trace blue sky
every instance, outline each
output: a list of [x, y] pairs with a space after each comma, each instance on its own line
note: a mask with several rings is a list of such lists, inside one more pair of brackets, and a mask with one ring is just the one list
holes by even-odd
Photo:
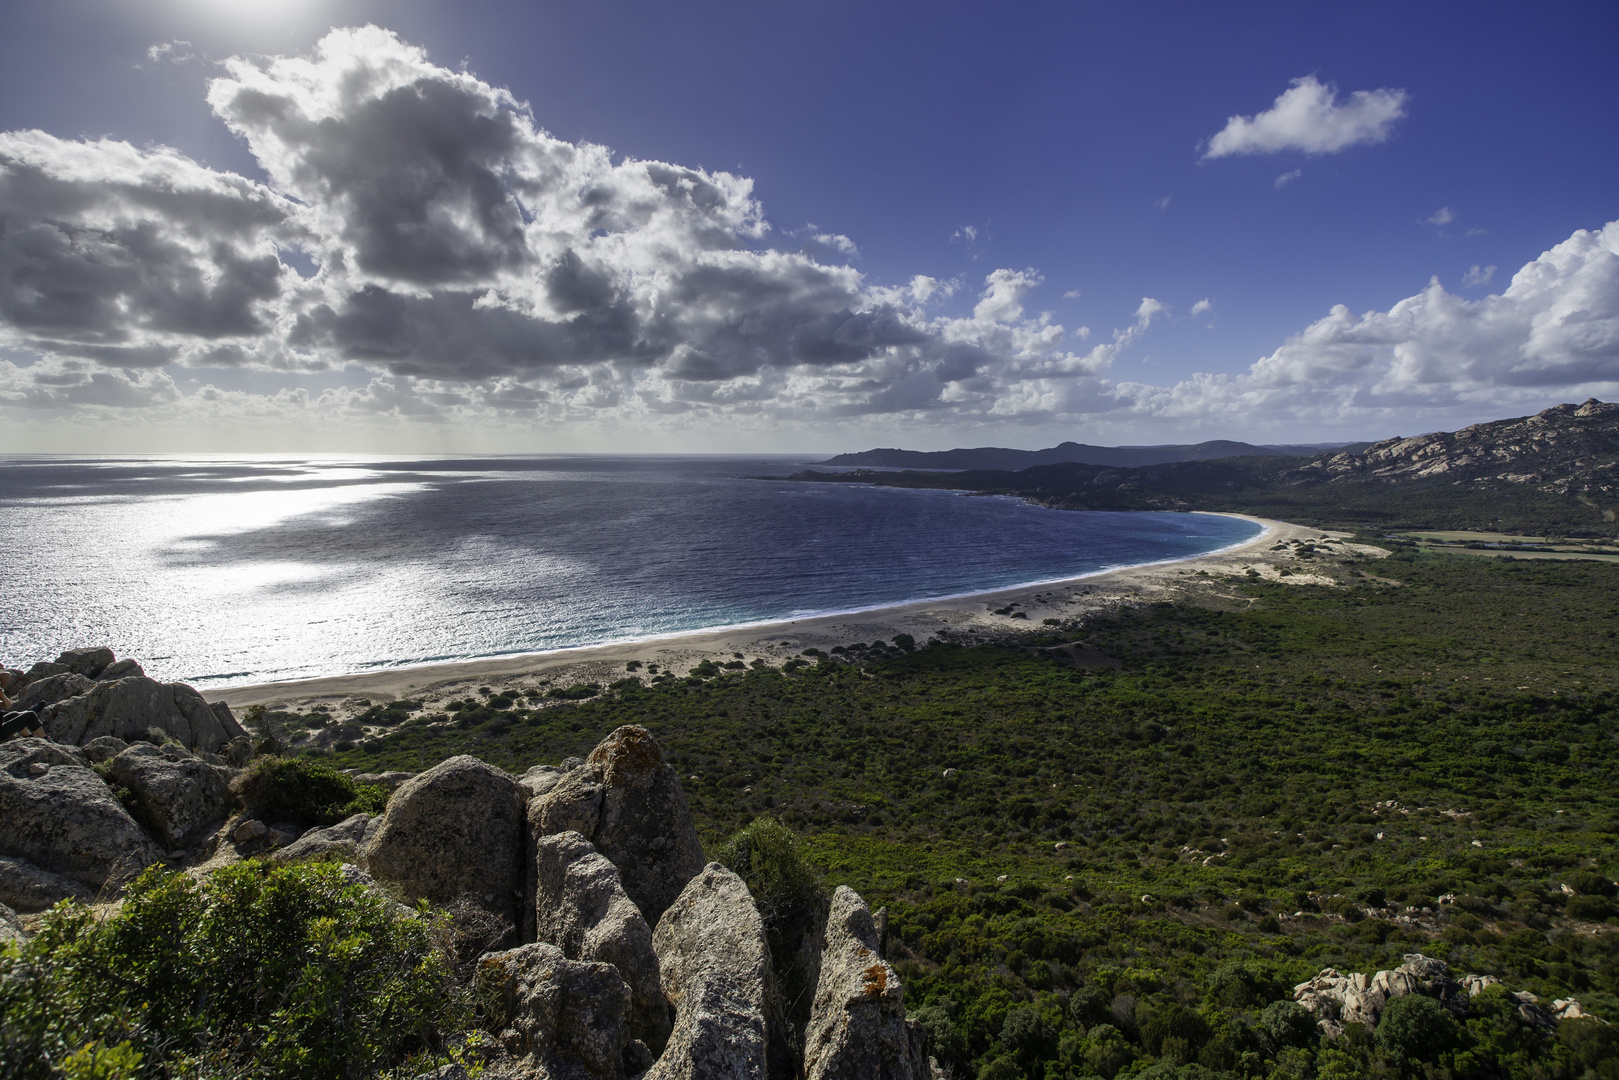
[[[12, 239], [0, 259], [0, 448], [605, 450], [785, 450], [999, 443], [1331, 440], [1409, 434], [1619, 392], [1619, 170], [1619, 67], [1602, 61], [1619, 41], [1619, 11], [1610, 4], [891, 5], [233, 2], [67, 3], [0, 10], [0, 203]], [[467, 118], [518, 115], [522, 130], [494, 151], [451, 139], [378, 138], [376, 153], [401, 156], [320, 172], [385, 121], [423, 132], [428, 118], [297, 100], [340, 141], [287, 143], [247, 104], [254, 94], [303, 94], [396, 54], [416, 56], [405, 82], [458, 96]], [[619, 215], [597, 224], [547, 188], [533, 162], [566, 148], [563, 186], [603, 180]], [[482, 182], [500, 184], [521, 239], [463, 219]], [[690, 173], [680, 207], [647, 208], [665, 173], [623, 163], [665, 163]], [[213, 236], [199, 225], [223, 197], [241, 214]], [[370, 25], [378, 32], [317, 51], [332, 28]], [[427, 168], [438, 186], [401, 196], [394, 182]], [[148, 187], [186, 194], [154, 210]]]

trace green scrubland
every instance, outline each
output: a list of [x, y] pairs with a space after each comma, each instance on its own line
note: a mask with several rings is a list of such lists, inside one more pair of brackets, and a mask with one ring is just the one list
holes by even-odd
[[[1619, 1077], [1617, 1029], [1591, 1020], [1566, 1021], [1548, 1035], [1521, 1020], [1506, 990], [1579, 1000], [1588, 1013], [1619, 1021], [1619, 767], [1619, 568], [1605, 563], [1483, 559], [1398, 547], [1389, 559], [1320, 560], [1336, 587], [1226, 580], [1188, 591], [1186, 600], [1117, 610], [990, 644], [871, 643], [772, 669], [709, 669], [649, 686], [627, 679], [590, 700], [538, 708], [515, 694], [468, 699], [448, 713], [401, 713], [391, 730], [324, 759], [339, 767], [421, 769], [461, 752], [516, 770], [584, 752], [620, 723], [650, 728], [677, 769], [711, 852], [755, 820], [777, 818], [829, 884], [847, 884], [890, 912], [889, 952], [943, 1062], [959, 1077]], [[1399, 966], [1403, 954], [1422, 951], [1461, 972], [1500, 976], [1463, 1021], [1401, 1005], [1377, 1027], [1325, 1042], [1291, 1001], [1291, 987], [1326, 967], [1365, 972]], [[1061, 644], [1087, 642], [1078, 662]]]

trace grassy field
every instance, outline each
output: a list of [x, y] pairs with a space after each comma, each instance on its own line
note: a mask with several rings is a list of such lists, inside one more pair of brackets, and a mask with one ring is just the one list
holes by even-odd
[[[847, 883], [891, 911], [890, 951], [945, 1063], [959, 1076], [1304, 1076], [1611, 1077], [1619, 1047], [1598, 1024], [1564, 1023], [1556, 1039], [1529, 1031], [1496, 996], [1416, 1050], [1370, 1034], [1324, 1043], [1289, 1026], [1290, 986], [1325, 967], [1372, 972], [1416, 950], [1548, 999], [1577, 996], [1589, 1012], [1619, 1021], [1619, 912], [1609, 883], [1619, 872], [1619, 570], [1598, 562], [1484, 560], [1402, 547], [1384, 561], [1320, 560], [1336, 587], [1229, 581], [1198, 605], [1150, 605], [983, 646], [861, 647], [777, 669], [713, 670], [650, 687], [629, 679], [592, 700], [540, 708], [515, 697], [469, 698], [447, 714], [393, 713], [394, 728], [324, 760], [343, 767], [421, 769], [458, 752], [515, 770], [585, 752], [619, 723], [646, 724], [681, 774], [704, 840], [712, 848], [756, 816], [775, 816], [796, 830], [829, 883]], [[1073, 668], [1042, 647], [1082, 639], [1112, 662]]]

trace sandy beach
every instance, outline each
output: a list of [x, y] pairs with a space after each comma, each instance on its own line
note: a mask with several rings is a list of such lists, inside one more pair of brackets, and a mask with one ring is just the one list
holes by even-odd
[[[1296, 557], [1276, 546], [1299, 540], [1341, 539], [1346, 535], [1267, 519], [1233, 514], [1264, 526], [1258, 537], [1217, 553], [1013, 589], [874, 609], [857, 613], [790, 620], [621, 643], [467, 661], [393, 668], [333, 677], [235, 687], [203, 692], [208, 700], [227, 702], [235, 711], [254, 704], [302, 708], [321, 703], [343, 713], [358, 706], [358, 701], [422, 700], [428, 708], [489, 688], [530, 687], [539, 684], [607, 683], [626, 676], [626, 663], [634, 659], [680, 676], [705, 659], [782, 662], [810, 648], [822, 649], [908, 634], [920, 643], [944, 631], [966, 640], [1036, 626], [1045, 618], [1069, 618], [1119, 604], [1171, 598], [1190, 589], [1225, 588], [1223, 578], [1253, 570], [1266, 578], [1304, 584], [1328, 580], [1309, 574]], [[995, 613], [1015, 603], [1023, 619]], [[1282, 576], [1283, 565], [1297, 568]]]

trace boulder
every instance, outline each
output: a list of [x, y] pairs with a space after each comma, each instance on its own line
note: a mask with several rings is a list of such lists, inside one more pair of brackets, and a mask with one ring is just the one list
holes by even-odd
[[3, 903], [0, 903], [0, 948], [12, 943], [20, 945], [27, 941], [27, 936], [23, 931], [15, 912]]
[[72, 674], [71, 669], [66, 665], [42, 661], [33, 665], [23, 676], [22, 685], [26, 685], [31, 682], [61, 674]]
[[140, 664], [134, 660], [126, 658], [109, 664], [93, 677], [98, 681], [116, 681], [125, 677], [145, 675], [144, 670]]
[[619, 869], [626, 892], [653, 925], [703, 866], [702, 849], [678, 779], [649, 731], [629, 724], [614, 731], [595, 748], [583, 764], [566, 772], [551, 788], [531, 802], [528, 817], [532, 835], [541, 836], [577, 831]]
[[555, 766], [538, 764], [529, 768], [519, 780], [531, 799], [537, 798], [549, 792], [565, 776], [565, 770]]
[[[290, 844], [275, 851], [271, 856], [274, 861], [285, 862], [333, 854], [340, 855], [351, 863], [362, 861], [368, 838], [376, 833], [383, 819], [362, 813], [353, 815], [330, 827], [311, 830]], [[262, 822], [252, 822], [262, 828]], [[267, 828], [257, 836], [267, 834]]]
[[93, 893], [78, 882], [41, 869], [25, 859], [0, 855], [0, 903], [22, 912], [40, 912], [64, 899], [73, 899], [88, 903], [93, 899]]
[[477, 984], [479, 1000], [490, 1010], [491, 1023], [503, 1048], [517, 1059], [519, 1075], [550, 1080], [619, 1080], [625, 1076], [624, 1059], [629, 1040], [624, 1021], [631, 994], [612, 965], [569, 960], [554, 944], [532, 943], [510, 950], [485, 954], [478, 963]]
[[819, 977], [805, 1039], [804, 1073], [807, 1080], [862, 1080], [880, 1077], [884, 1080], [929, 1080], [931, 1073], [925, 1032], [919, 1023], [906, 1020], [902, 986], [893, 969], [880, 957], [880, 939], [871, 914], [862, 897], [842, 885], [834, 893], [823, 940]]
[[58, 656], [55, 663], [64, 666], [76, 674], [93, 679], [115, 661], [115, 653], [109, 648], [101, 647], [68, 650]]
[[89, 760], [93, 762], [103, 762], [111, 759], [127, 748], [129, 744], [124, 740], [111, 736], [104, 736], [85, 743], [81, 749]]
[[128, 746], [106, 765], [112, 781], [130, 790], [143, 812], [148, 826], [167, 849], [183, 848], [209, 827], [226, 817], [232, 800], [227, 781], [218, 768], [174, 746], [157, 747], [145, 742]]
[[[0, 840], [0, 855], [20, 857], [43, 869], [72, 879], [93, 890], [119, 885], [162, 855], [96, 773], [79, 764], [53, 764], [42, 776], [16, 777], [9, 769], [0, 771]], [[13, 743], [43, 742], [37, 740], [13, 740], [8, 749]]]
[[770, 959], [761, 919], [744, 881], [719, 863], [710, 863], [695, 876], [660, 918], [653, 937], [665, 995], [676, 1010], [675, 1024], [664, 1052], [644, 1080], [754, 1080], [766, 1077], [773, 992]]
[[41, 775], [51, 767], [59, 765], [88, 766], [89, 758], [77, 747], [63, 746], [46, 739], [35, 737], [8, 740], [0, 745], [0, 768], [12, 776], [20, 778]]
[[512, 776], [475, 758], [464, 755], [449, 759], [404, 783], [391, 797], [380, 825], [367, 843], [364, 860], [372, 875], [401, 887], [411, 899], [423, 898], [442, 905], [464, 896], [506, 922], [516, 936], [524, 878], [524, 793]]
[[225, 723], [194, 688], [178, 683], [161, 683], [143, 676], [132, 676], [112, 682], [95, 683], [88, 691], [47, 706], [41, 714], [47, 734], [58, 743], [82, 744], [109, 734], [129, 741], [145, 737], [150, 728], [160, 729], [189, 749], [216, 753], [246, 732], [232, 719]]
[[351, 776], [355, 783], [365, 785], [381, 786], [387, 788], [390, 792], [395, 790], [406, 781], [412, 778], [415, 774], [403, 771], [388, 771], [380, 773], [361, 773]]
[[14, 707], [19, 710], [32, 710], [40, 713], [49, 705], [74, 697], [92, 690], [96, 684], [84, 676], [70, 672], [66, 672], [29, 681], [17, 695]]
[[649, 926], [622, 886], [619, 870], [576, 831], [536, 838], [530, 872], [535, 900], [533, 940], [558, 946], [570, 960], [612, 963], [630, 989], [631, 1001], [627, 1021], [630, 1034], [647, 1045], [654, 1053], [663, 1051], [671, 1025]]

